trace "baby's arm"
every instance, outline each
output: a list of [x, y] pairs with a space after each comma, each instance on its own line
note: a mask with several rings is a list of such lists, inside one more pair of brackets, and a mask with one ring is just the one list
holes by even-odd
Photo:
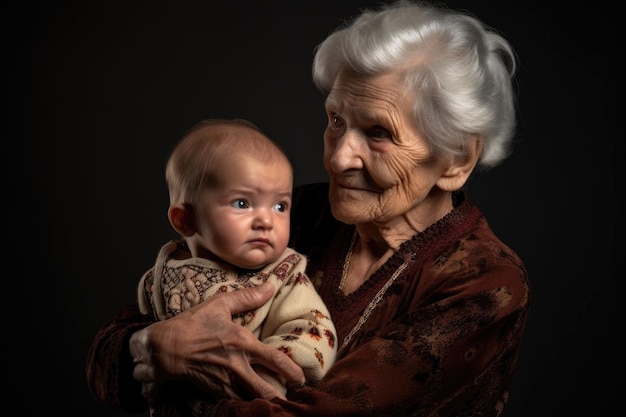
[[309, 383], [314, 385], [325, 375], [336, 359], [337, 351], [337, 337], [335, 327], [330, 318], [330, 314], [322, 300], [305, 273], [306, 261], [303, 255], [288, 277], [281, 281], [282, 285], [277, 291], [261, 334], [261, 340], [265, 343], [273, 346], [290, 356], [303, 370]]

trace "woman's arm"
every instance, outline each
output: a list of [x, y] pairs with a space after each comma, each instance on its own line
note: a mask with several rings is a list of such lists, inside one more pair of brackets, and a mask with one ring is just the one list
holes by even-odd
[[87, 368], [87, 378], [89, 386], [98, 400], [117, 408], [132, 412], [147, 411], [148, 403], [144, 396], [150, 397], [166, 382], [173, 380], [185, 380], [199, 387], [207, 386], [218, 388], [232, 396], [237, 390], [231, 387], [242, 385], [261, 398], [283, 397], [281, 393], [254, 372], [251, 365], [258, 364], [279, 374], [289, 382], [303, 384], [305, 379], [302, 370], [285, 354], [260, 342], [249, 330], [233, 322], [231, 315], [257, 308], [273, 295], [273, 285], [264, 285], [259, 287], [220, 294], [168, 320], [155, 322], [140, 314], [136, 306], [128, 307], [122, 314], [105, 324], [97, 333], [88, 355]]
[[141, 395], [142, 385], [132, 377], [134, 365], [129, 349], [129, 341], [133, 333], [146, 327], [155, 322], [151, 316], [141, 314], [137, 305], [130, 305], [123, 308], [120, 313], [103, 324], [97, 332], [88, 353], [86, 363], [86, 378], [89, 389], [97, 400], [112, 407], [134, 413], [138, 413], [147, 410], [148, 406], [147, 400]]

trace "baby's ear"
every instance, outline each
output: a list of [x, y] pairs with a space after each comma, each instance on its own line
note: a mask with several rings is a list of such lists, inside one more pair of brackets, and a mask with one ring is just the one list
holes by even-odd
[[195, 226], [191, 207], [178, 203], [171, 205], [168, 210], [168, 219], [173, 228], [182, 236], [187, 237], [195, 234]]
[[440, 188], [447, 191], [454, 191], [460, 189], [465, 183], [473, 171], [482, 152], [482, 141], [479, 135], [471, 135], [467, 139], [464, 156], [450, 156], [448, 166], [437, 183]]

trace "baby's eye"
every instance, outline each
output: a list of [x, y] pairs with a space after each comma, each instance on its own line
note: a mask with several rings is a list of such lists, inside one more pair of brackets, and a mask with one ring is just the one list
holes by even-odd
[[274, 209], [280, 212], [284, 212], [287, 211], [287, 204], [283, 202], [279, 203], [277, 203], [274, 207]]
[[248, 208], [249, 206], [248, 202], [244, 199], [237, 199], [232, 202], [231, 201], [231, 206], [235, 208], [242, 209]]

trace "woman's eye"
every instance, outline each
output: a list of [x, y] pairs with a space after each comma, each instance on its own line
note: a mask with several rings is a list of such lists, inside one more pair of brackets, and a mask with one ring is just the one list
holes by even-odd
[[240, 209], [244, 209], [249, 207], [248, 203], [246, 200], [242, 199], [235, 199], [231, 204], [231, 206]]
[[391, 133], [387, 130], [381, 127], [373, 127], [367, 131], [368, 136], [375, 139], [392, 139], [392, 137]]
[[332, 124], [335, 128], [339, 128], [343, 126], [343, 121], [336, 115], [332, 115], [331, 120]]

